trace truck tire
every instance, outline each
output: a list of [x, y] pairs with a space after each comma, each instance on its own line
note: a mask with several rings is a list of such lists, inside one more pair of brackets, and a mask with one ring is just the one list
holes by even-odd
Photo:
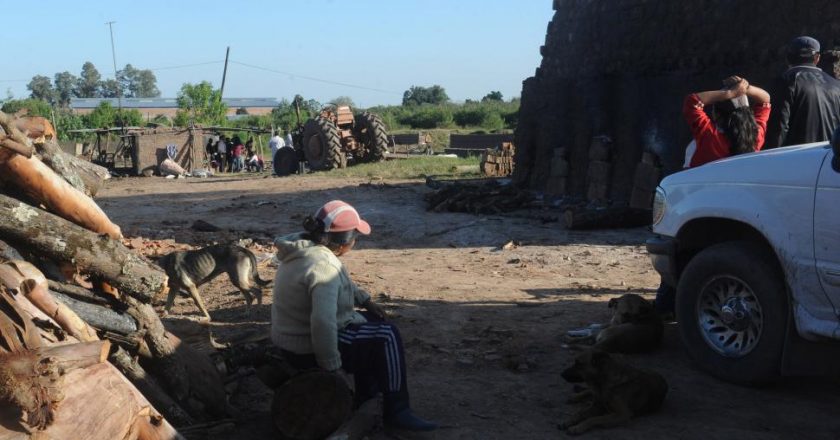
[[338, 168], [345, 168], [347, 163], [346, 156], [342, 150], [341, 143], [337, 127], [330, 121], [324, 118], [318, 117], [307, 121], [304, 127], [303, 142], [301, 146], [310, 168], [314, 170], [328, 170]]
[[683, 342], [689, 355], [701, 369], [723, 380], [744, 385], [759, 385], [771, 382], [780, 376], [781, 361], [790, 310], [784, 279], [773, 255], [754, 243], [738, 241], [718, 244], [703, 250], [690, 260], [680, 278], [677, 291], [676, 313]]
[[378, 116], [369, 112], [365, 112], [360, 115], [355, 115], [355, 125], [359, 141], [363, 146], [363, 154], [360, 155], [360, 160], [364, 162], [376, 162], [384, 160], [387, 151], [388, 141], [387, 133], [384, 124]]

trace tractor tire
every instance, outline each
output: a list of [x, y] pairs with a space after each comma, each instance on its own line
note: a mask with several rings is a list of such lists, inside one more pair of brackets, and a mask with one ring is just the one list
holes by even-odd
[[342, 149], [338, 130], [334, 123], [326, 119], [319, 117], [307, 121], [304, 127], [303, 142], [301, 146], [310, 169], [315, 170], [328, 170], [338, 168], [345, 168], [347, 165], [347, 159]]
[[378, 162], [384, 160], [387, 151], [388, 141], [385, 125], [377, 115], [365, 111], [363, 114], [355, 116], [355, 125], [358, 138], [363, 147], [363, 154], [360, 155], [360, 160], [364, 162]]
[[298, 152], [291, 148], [285, 147], [277, 150], [273, 158], [273, 162], [272, 164], [275, 176], [286, 176], [297, 173], [299, 168], [298, 164], [299, 160]]

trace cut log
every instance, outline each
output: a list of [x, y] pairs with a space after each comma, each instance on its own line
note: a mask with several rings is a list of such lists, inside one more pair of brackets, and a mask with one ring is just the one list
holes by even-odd
[[58, 143], [54, 140], [48, 140], [42, 143], [35, 142], [35, 149], [41, 157], [42, 161], [74, 187], [91, 197], [95, 196], [98, 191], [103, 186], [106, 179], [110, 178], [110, 174], [106, 168], [100, 166], [66, 153], [60, 149]]
[[[56, 133], [55, 129], [48, 119], [38, 116], [29, 116], [25, 117], [19, 117], [13, 121], [14, 127], [34, 141], [38, 141], [51, 140], [56, 138]], [[22, 115], [16, 114], [17, 117]]]
[[115, 365], [138, 389], [169, 421], [177, 426], [186, 426], [194, 424], [194, 420], [170, 395], [166, 393], [158, 382], [150, 375], [123, 349], [118, 347], [110, 357], [111, 363]]
[[382, 399], [378, 397], [369, 400], [362, 404], [354, 412], [351, 418], [344, 423], [339, 429], [327, 437], [327, 440], [361, 440], [367, 437], [369, 433], [381, 426], [382, 422]]
[[76, 300], [68, 296], [58, 292], [50, 292], [52, 297], [72, 310], [83, 320], [88, 324], [96, 329], [114, 332], [123, 335], [127, 335], [136, 332], [138, 328], [136, 321], [129, 315], [120, 313], [106, 307]]
[[622, 207], [610, 207], [608, 208], [580, 209], [581, 210], [567, 210], [564, 215], [565, 223], [567, 229], [596, 229], [619, 228], [630, 228], [650, 225], [652, 220], [652, 215], [651, 210]]
[[64, 304], [57, 302], [43, 284], [39, 284], [31, 279], [24, 280], [25, 287], [24, 291], [26, 298], [47, 315], [54, 319], [63, 330], [83, 342], [95, 341], [99, 340], [95, 330], [77, 315], [74, 311]]
[[149, 303], [157, 294], [165, 294], [167, 287], [167, 277], [161, 269], [127, 249], [122, 243], [104, 236], [100, 236], [59, 217], [28, 205], [4, 195], [0, 195], [0, 238], [7, 240], [13, 244], [23, 243], [29, 251], [57, 261], [71, 261], [81, 270], [106, 280], [122, 292]]
[[5, 134], [5, 136], [19, 145], [25, 146], [26, 151], [23, 152], [23, 156], [27, 157], [31, 157], [33, 150], [31, 141], [15, 126], [15, 117], [12, 116], [0, 111], [0, 126]]
[[39, 348], [35, 351], [36, 355], [43, 359], [49, 358], [56, 365], [65, 371], [70, 371], [77, 368], [83, 368], [103, 362], [107, 359], [111, 345], [109, 341], [91, 341], [71, 344], [57, 345]]
[[120, 228], [112, 222], [96, 203], [86, 195], [72, 186], [36, 157], [27, 158], [5, 149], [0, 149], [0, 178], [7, 184], [21, 191], [28, 197], [44, 205], [47, 209], [63, 218], [97, 233], [108, 234], [111, 238], [118, 239], [122, 237]]
[[0, 240], [0, 259], [11, 260], [22, 260], [24, 259], [18, 251], [13, 247], [4, 241]]
[[322, 439], [334, 432], [347, 420], [351, 413], [353, 399], [351, 390], [345, 380], [337, 374], [323, 371], [317, 371], [301, 374], [291, 379], [275, 390], [271, 411], [274, 424], [285, 438], [300, 440], [311, 440]]
[[109, 302], [107, 299], [102, 297], [83, 287], [75, 285], [52, 280], [48, 280], [48, 286], [51, 292], [55, 292], [63, 294], [77, 300], [104, 306], [108, 306]]

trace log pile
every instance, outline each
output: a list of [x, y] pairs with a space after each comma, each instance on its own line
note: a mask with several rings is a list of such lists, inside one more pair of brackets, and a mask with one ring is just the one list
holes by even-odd
[[[122, 241], [122, 232], [92, 199], [108, 175], [106, 170], [61, 152], [50, 133], [49, 121], [22, 121], [0, 111], [0, 313], [0, 400], [11, 403], [14, 411], [0, 411], [0, 439], [29, 438], [29, 433], [43, 432], [45, 438], [126, 439], [164, 439], [181, 438], [172, 426], [184, 426], [228, 415], [222, 379], [208, 357], [196, 352], [166, 330], [151, 305], [152, 299], [167, 292], [167, 277], [159, 267], [127, 248]], [[22, 133], [17, 127], [42, 127]]]
[[506, 177], [512, 175], [514, 168], [514, 158], [515, 149], [513, 143], [509, 142], [503, 142], [500, 148], [494, 149], [488, 149], [483, 152], [481, 156], [480, 168], [483, 174], [490, 177]]
[[454, 183], [443, 186], [435, 191], [425, 195], [428, 210], [435, 212], [463, 212], [475, 214], [494, 214], [509, 212], [528, 207], [533, 200], [532, 194], [513, 185], [505, 185], [494, 180], [481, 184], [468, 184]]

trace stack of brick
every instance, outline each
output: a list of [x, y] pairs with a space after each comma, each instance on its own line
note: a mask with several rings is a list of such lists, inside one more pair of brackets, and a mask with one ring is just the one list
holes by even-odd
[[641, 161], [636, 167], [634, 175], [634, 183], [629, 204], [631, 208], [648, 209], [652, 207], [654, 194], [662, 174], [661, 169], [658, 165], [655, 154], [648, 152], [644, 152]]
[[612, 165], [610, 161], [611, 155], [612, 142], [608, 136], [597, 136], [592, 139], [589, 150], [589, 163], [586, 177], [587, 195], [587, 199], [591, 201], [604, 201], [609, 197], [610, 180]]
[[482, 153], [481, 158], [480, 169], [484, 175], [494, 177], [506, 177], [512, 175], [514, 168], [514, 162], [513, 158], [515, 150], [514, 145], [510, 142], [503, 142], [500, 148], [494, 149], [487, 149]]
[[550, 168], [550, 176], [546, 183], [545, 192], [550, 195], [561, 196], [567, 194], [567, 181], [570, 167], [567, 158], [566, 148], [554, 148]]

